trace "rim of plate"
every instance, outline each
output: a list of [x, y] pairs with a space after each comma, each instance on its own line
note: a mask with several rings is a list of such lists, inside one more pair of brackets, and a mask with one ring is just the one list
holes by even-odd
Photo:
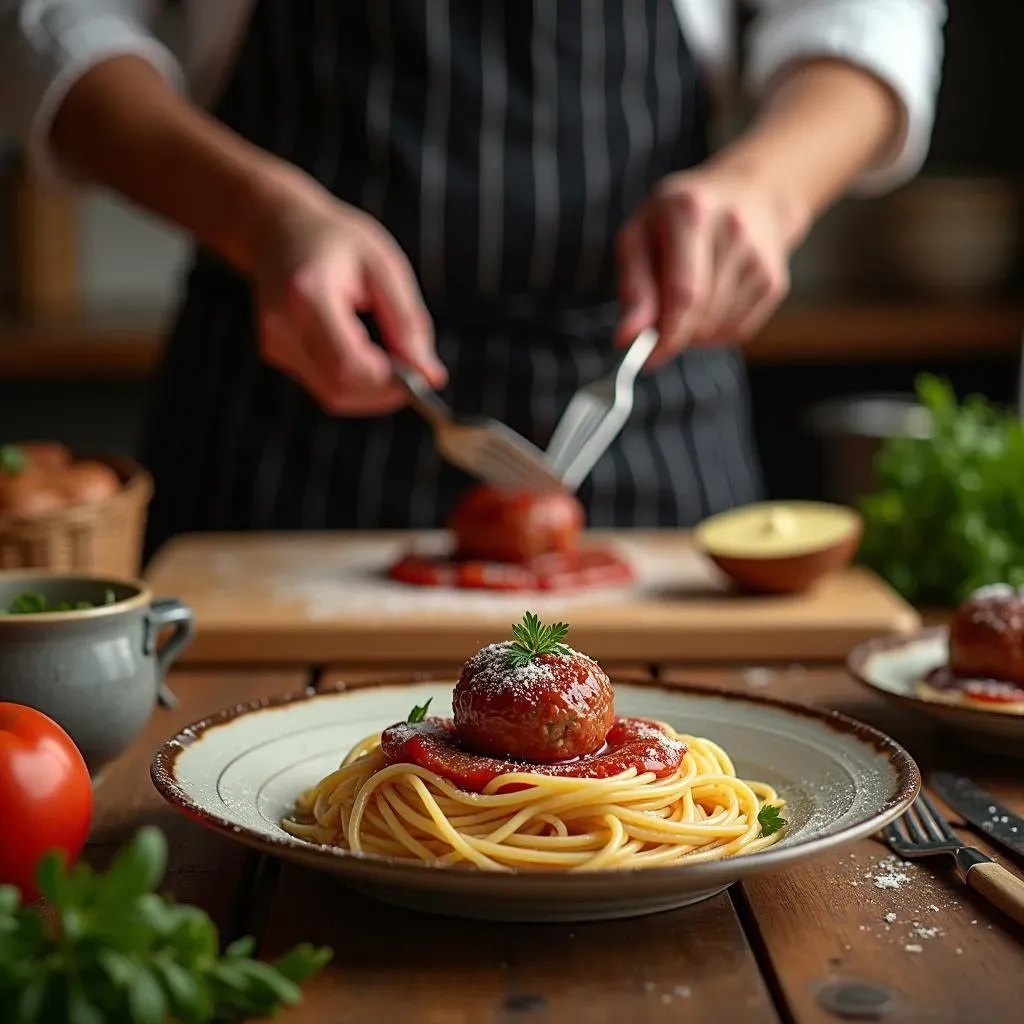
[[[751, 864], [767, 869], [793, 859], [795, 853], [814, 855], [847, 840], [869, 836], [899, 816], [916, 798], [923, 784], [920, 769], [907, 750], [884, 732], [837, 711], [763, 695], [755, 695], [695, 684], [667, 684], [655, 680], [647, 683], [627, 682], [618, 685], [640, 689], [657, 689], [680, 695], [723, 699], [744, 704], [772, 707], [819, 724], [853, 738], [886, 757], [895, 774], [894, 790], [873, 815], [831, 834], [813, 836], [752, 854], [701, 864], [578, 873], [573, 878], [657, 877], [719, 873], [723, 864], [736, 865], [738, 875], [749, 873]], [[324, 690], [307, 690], [235, 704], [184, 727], [159, 747], [151, 763], [150, 776], [157, 790], [172, 806], [217, 832], [273, 852], [291, 850], [315, 857], [331, 857], [424, 877], [441, 871], [462, 877], [466, 871], [364, 853], [355, 854], [341, 848], [310, 843], [287, 834], [272, 836], [221, 816], [196, 803], [178, 783], [175, 772], [175, 759], [189, 747], [200, 740], [207, 730], [260, 711], [367, 689], [400, 688], [436, 681], [427, 674], [419, 673], [406, 677], [359, 683], [351, 687], [343, 681]], [[565, 885], [566, 873], [512, 871], [500, 873], [501, 878], [518, 877], [529, 878], [532, 884]]]
[[874, 692], [918, 710], [935, 708], [956, 714], [961, 713], [981, 719], [1005, 721], [1020, 716], [1011, 716], [997, 710], [966, 704], [953, 704], [927, 699], [910, 692], [896, 692], [874, 681], [867, 665], [873, 657], [893, 654], [915, 645], [948, 638], [948, 628], [944, 626], [933, 626], [908, 635], [878, 637], [862, 642], [851, 651], [846, 660], [847, 671], [856, 681], [868, 687]]

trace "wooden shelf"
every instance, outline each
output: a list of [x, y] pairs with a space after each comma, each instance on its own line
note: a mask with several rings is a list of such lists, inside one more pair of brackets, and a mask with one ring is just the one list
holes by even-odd
[[[794, 302], [784, 306], [747, 350], [752, 363], [784, 363], [858, 362], [943, 357], [962, 357], [1013, 352], [1020, 344], [1024, 327], [1024, 306], [1011, 304], [961, 305], [913, 305], [897, 303], [848, 302], [812, 305]], [[90, 314], [62, 320], [0, 320], [0, 379], [82, 378], [137, 378], [149, 376], [158, 365], [162, 347], [163, 315], [144, 313]]]
[[122, 312], [114, 314], [99, 313], [64, 319], [14, 320], [0, 321], [0, 379], [86, 378], [147, 378], [156, 368], [162, 353], [164, 319], [159, 314]]
[[1011, 352], [1020, 345], [1024, 328], [1024, 306], [1006, 303], [973, 305], [911, 304], [896, 302], [881, 303], [867, 301], [809, 305], [795, 302], [784, 306], [747, 349], [750, 360], [765, 363], [894, 361], [902, 359], [953, 357]]

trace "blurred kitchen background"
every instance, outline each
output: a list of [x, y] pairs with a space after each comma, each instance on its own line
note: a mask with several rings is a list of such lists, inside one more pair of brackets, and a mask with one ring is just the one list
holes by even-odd
[[[870, 484], [871, 436], [914, 427], [902, 401], [869, 396], [908, 396], [916, 374], [925, 369], [948, 377], [959, 392], [979, 391], [1001, 402], [1016, 402], [1019, 354], [1024, 318], [1020, 203], [1024, 150], [1019, 111], [1024, 92], [1015, 68], [1016, 48], [1007, 42], [1024, 38], [1024, 5], [1018, 0], [950, 0], [946, 65], [932, 150], [921, 178], [899, 193], [879, 200], [844, 201], [819, 224], [793, 263], [793, 295], [749, 351], [757, 430], [770, 490], [775, 497], [824, 497], [848, 501]], [[64, 441], [76, 448], [136, 455], [148, 390], [189, 251], [185, 238], [120, 203], [93, 194], [74, 198], [51, 194], [24, 178], [15, 152], [0, 142], [0, 441], [37, 437]]]

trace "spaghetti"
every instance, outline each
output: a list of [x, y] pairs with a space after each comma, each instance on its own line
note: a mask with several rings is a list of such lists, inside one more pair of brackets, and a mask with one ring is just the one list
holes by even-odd
[[411, 762], [389, 763], [377, 734], [356, 745], [337, 769], [299, 797], [293, 816], [281, 823], [291, 835], [314, 843], [401, 860], [491, 871], [582, 871], [647, 868], [678, 864], [694, 864], [757, 852], [777, 842], [784, 833], [777, 812], [785, 803], [768, 783], [738, 779], [729, 754], [709, 739], [681, 734], [661, 722], [648, 724], [685, 749], [676, 768], [663, 777], [631, 767], [607, 778], [586, 778], [539, 774], [528, 766], [493, 777], [475, 793], [433, 770]]

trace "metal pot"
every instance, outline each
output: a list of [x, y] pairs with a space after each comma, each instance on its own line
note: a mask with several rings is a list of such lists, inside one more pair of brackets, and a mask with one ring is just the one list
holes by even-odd
[[816, 403], [807, 410], [805, 420], [807, 427], [822, 443], [829, 500], [855, 506], [863, 496], [875, 491], [877, 484], [874, 468], [875, 457], [886, 440], [897, 437], [906, 437], [924, 440], [932, 435], [931, 415], [912, 395], [894, 394], [865, 394], [838, 398]]

